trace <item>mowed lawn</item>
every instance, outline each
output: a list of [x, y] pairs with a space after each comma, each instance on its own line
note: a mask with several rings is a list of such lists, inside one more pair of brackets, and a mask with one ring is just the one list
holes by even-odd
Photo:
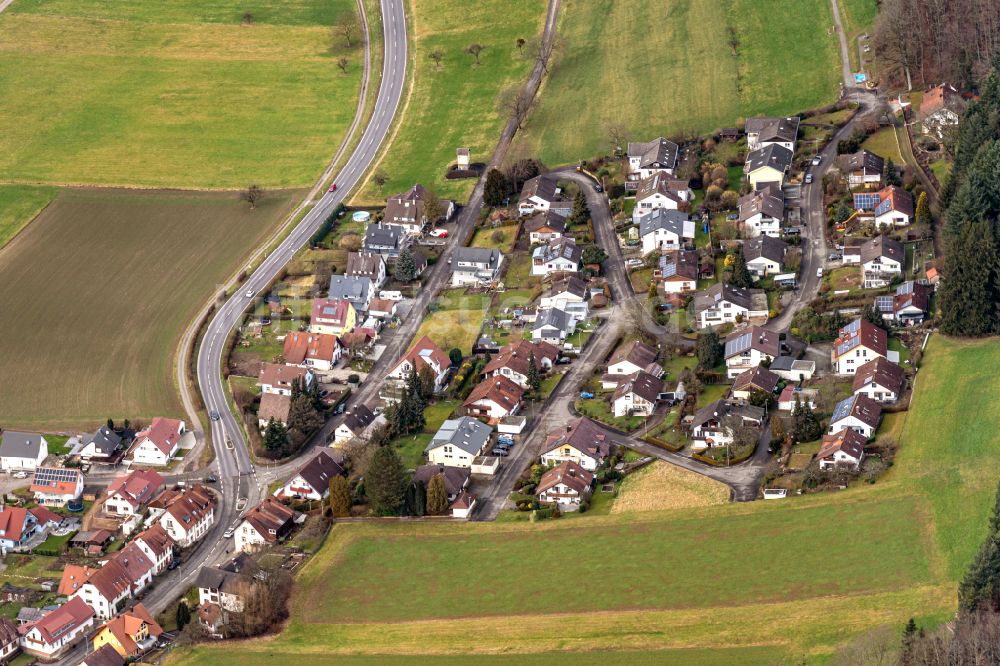
[[[356, 41], [351, 49], [330, 34], [340, 12], [355, 12], [354, 0], [293, 0], [287, 3], [182, 0], [142, 3], [54, 0], [18, 0], [0, 15], [0, 88], [4, 93], [0, 116], [0, 179], [15, 182], [197, 188], [240, 188], [254, 181], [273, 188], [310, 185], [337, 147], [354, 114], [360, 82], [362, 52]], [[350, 64], [346, 75], [335, 66], [339, 56], [347, 56]], [[250, 25], [243, 24], [244, 11], [253, 15]]]
[[[444, 178], [448, 165], [455, 161], [457, 147], [469, 147], [473, 162], [488, 162], [507, 117], [496, 109], [497, 95], [507, 87], [526, 81], [533, 63], [527, 46], [521, 54], [516, 47], [518, 37], [530, 41], [541, 34], [546, 8], [546, 0], [509, 0], [501, 2], [469, 2], [465, 0], [410, 0], [408, 10], [411, 43], [413, 84], [402, 111], [399, 128], [387, 147], [378, 168], [390, 179], [380, 193], [370, 182], [357, 197], [358, 201], [377, 202], [418, 182], [435, 189], [439, 195], [464, 201], [474, 186], [476, 179], [450, 180]], [[483, 47], [479, 66], [464, 50], [474, 42]], [[434, 50], [442, 53], [440, 68], [428, 57]]]
[[175, 354], [182, 331], [213, 290], [238, 268], [241, 258], [264, 240], [303, 193], [298, 189], [272, 193], [252, 211], [232, 193], [130, 192], [110, 190], [63, 190], [33, 222], [0, 253], [0, 337], [0, 375], [13, 390], [0, 391], [0, 422], [6, 427], [56, 429], [92, 427], [110, 417], [137, 420], [159, 415], [182, 417], [173, 371]]
[[458, 348], [466, 355], [470, 354], [479, 332], [490, 303], [490, 296], [483, 294], [466, 295], [463, 289], [451, 289], [442, 293], [435, 301], [436, 309], [423, 317], [421, 325], [415, 335], [416, 341], [426, 334], [446, 352], [453, 348]]
[[0, 249], [26, 226], [52, 199], [55, 195], [57, 190], [53, 187], [13, 185], [0, 185]]
[[[778, 0], [683, 0], [639, 3], [610, 0], [564, 0], [560, 10], [560, 33], [565, 44], [522, 138], [549, 166], [577, 161], [610, 151], [607, 124], [620, 123], [634, 142], [682, 132], [702, 132], [736, 124], [738, 119], [759, 114], [790, 114], [835, 100], [840, 69], [830, 3]], [[739, 54], [734, 56], [729, 44], [729, 26], [737, 32]], [[636, 32], [636, 26], [656, 26], [651, 30]]]

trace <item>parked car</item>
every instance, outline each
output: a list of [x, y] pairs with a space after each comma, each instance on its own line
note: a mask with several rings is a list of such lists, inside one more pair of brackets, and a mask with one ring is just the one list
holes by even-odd
[[811, 184], [813, 181], [813, 174], [810, 173], [805, 175], [805, 184]]
[[444, 238], [448, 237], [448, 231], [444, 229], [434, 229], [429, 232], [430, 236], [437, 238]]
[[822, 267], [818, 267], [820, 268], [817, 268], [816, 274], [818, 278], [822, 278], [823, 276], [823, 272], [824, 272]]
[[173, 570], [180, 566], [181, 562], [181, 560], [177, 559], [173, 559], [169, 564], [167, 568], [169, 569], [167, 570]]
[[497, 438], [497, 443], [501, 445], [507, 446], [509, 447], [514, 445], [514, 440], [512, 436], [506, 435], [499, 435]]
[[815, 155], [811, 162], [812, 166], [818, 166], [822, 161], [822, 155], [820, 154], [816, 154], [818, 155]]
[[838, 253], [830, 253], [828, 256], [828, 260], [833, 261], [838, 261], [842, 260], [842, 256]]
[[504, 457], [509, 456], [509, 451], [505, 448], [497, 446], [492, 449], [492, 454], [497, 456]]
[[28, 473], [24, 471], [19, 471], [12, 474], [13, 478], [18, 479], [24, 479], [28, 478]]
[[205, 482], [210, 483], [216, 483], [218, 480], [215, 474], [210, 474], [205, 477]]
[[232, 537], [234, 533], [234, 529], [230, 527], [224, 532], [223, 537], [228, 539]]
[[583, 399], [592, 399], [596, 396], [591, 392], [584, 391], [580, 393], [580, 398]]
[[642, 266], [644, 262], [639, 259], [629, 259], [624, 262], [627, 267], [635, 267]]

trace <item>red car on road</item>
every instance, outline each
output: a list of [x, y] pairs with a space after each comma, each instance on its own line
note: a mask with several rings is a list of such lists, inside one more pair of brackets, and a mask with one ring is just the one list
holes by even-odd
[[337, 187], [336, 182], [329, 187], [328, 192], [332, 192], [336, 191]]

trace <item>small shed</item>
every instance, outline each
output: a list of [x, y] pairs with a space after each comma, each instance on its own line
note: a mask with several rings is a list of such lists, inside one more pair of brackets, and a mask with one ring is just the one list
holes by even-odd
[[461, 147], [456, 150], [456, 161], [458, 169], [468, 169], [470, 165], [470, 152], [468, 148], [464, 147]]

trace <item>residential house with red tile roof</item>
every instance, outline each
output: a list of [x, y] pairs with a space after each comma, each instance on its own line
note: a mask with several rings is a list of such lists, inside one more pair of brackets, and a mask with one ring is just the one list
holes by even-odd
[[36, 503], [53, 506], [64, 506], [69, 502], [77, 499], [82, 495], [84, 482], [82, 473], [76, 469], [56, 467], [37, 467], [34, 472], [29, 490], [34, 496]]
[[145, 465], [164, 466], [175, 456], [178, 450], [180, 441], [186, 430], [185, 421], [161, 417], [154, 417], [150, 427], [137, 433], [129, 454], [133, 463], [137, 465]]
[[299, 382], [303, 388], [308, 387], [313, 380], [313, 373], [308, 368], [272, 363], [262, 363], [258, 378], [258, 383], [263, 394], [273, 394], [285, 396], [291, 396], [294, 382]]
[[836, 434], [845, 429], [853, 429], [867, 439], [873, 436], [880, 422], [881, 412], [880, 404], [863, 395], [853, 395], [839, 402], [835, 407], [832, 414], [828, 431], [829, 434]]
[[9, 619], [5, 617], [0, 617], [0, 663], [6, 664], [11, 660], [18, 651], [20, 646], [20, 637], [18, 633], [16, 625]]
[[628, 415], [645, 416], [651, 415], [655, 409], [659, 394], [663, 391], [664, 381], [659, 377], [644, 371], [640, 371], [618, 384], [612, 396], [612, 408], [615, 416], [624, 416]]
[[331, 370], [341, 358], [344, 349], [337, 336], [330, 334], [293, 331], [286, 335], [283, 345], [283, 354], [286, 365], [297, 366], [323, 372]]
[[522, 340], [507, 345], [500, 349], [493, 357], [483, 370], [482, 375], [487, 378], [501, 376], [509, 379], [523, 388], [528, 388], [528, 371], [531, 356], [534, 355], [536, 366], [540, 373], [547, 372], [552, 368], [559, 356], [559, 349], [547, 342]]
[[862, 395], [880, 403], [891, 403], [897, 401], [902, 392], [905, 384], [905, 372], [903, 368], [883, 357], [878, 357], [859, 367], [855, 373], [852, 388], [854, 395]]
[[951, 84], [944, 82], [925, 91], [920, 107], [920, 116], [922, 132], [943, 139], [950, 130], [958, 125], [966, 103], [965, 97]]
[[163, 509], [157, 521], [180, 548], [186, 548], [205, 536], [214, 523], [214, 511], [216, 504], [214, 497], [204, 486], [198, 484], [182, 491], [165, 491], [150, 504], [151, 508]]
[[35, 515], [24, 508], [9, 506], [0, 502], [0, 548], [4, 551], [18, 548], [26, 544], [32, 535], [36, 533], [39, 529]]
[[134, 584], [127, 569], [114, 559], [110, 559], [98, 568], [93, 568], [88, 565], [68, 565], [64, 568], [62, 578], [58, 588], [59, 594], [72, 598], [80, 598], [92, 609], [97, 618], [106, 619], [114, 616], [133, 595]]
[[910, 224], [914, 215], [914, 202], [912, 194], [897, 186], [892, 185], [884, 188], [878, 193], [879, 201], [874, 210], [875, 224], [879, 227], [900, 227]]
[[524, 389], [514, 381], [502, 375], [498, 375], [483, 380], [475, 387], [463, 404], [467, 414], [474, 417], [485, 417], [491, 422], [495, 422], [504, 417], [516, 414], [521, 406], [524, 393]]
[[827, 470], [839, 468], [854, 470], [858, 469], [864, 457], [864, 447], [867, 439], [862, 435], [851, 429], [845, 429], [833, 435], [825, 435], [822, 439], [822, 444], [816, 457], [821, 470]]
[[126, 662], [124, 658], [110, 645], [105, 644], [99, 649], [88, 654], [84, 658], [77, 666], [124, 666]]
[[835, 373], [843, 375], [854, 375], [859, 367], [878, 357], [886, 357], [888, 351], [886, 331], [864, 319], [859, 318], [840, 329], [839, 336], [834, 342], [831, 351], [831, 364]]
[[388, 373], [383, 387], [381, 396], [384, 400], [392, 402], [396, 401], [411, 371], [415, 369], [418, 375], [423, 371], [430, 371], [434, 377], [434, 392], [440, 392], [446, 385], [449, 372], [452, 366], [450, 358], [429, 336], [425, 335], [413, 345], [411, 349], [395, 363]]
[[133, 659], [138, 657], [153, 647], [163, 630], [145, 607], [141, 603], [109, 620], [99, 627], [92, 636], [91, 641], [95, 651], [110, 645], [122, 658]]
[[733, 398], [744, 400], [749, 400], [753, 394], [757, 392], [772, 396], [776, 389], [780, 377], [763, 366], [758, 366], [745, 371], [736, 377], [732, 389]]
[[164, 485], [163, 477], [154, 470], [134, 470], [125, 476], [114, 479], [109, 485], [102, 503], [104, 513], [114, 516], [127, 516], [139, 513], [162, 489]]
[[299, 514], [272, 497], [268, 497], [246, 514], [234, 534], [236, 552], [251, 551], [263, 546], [272, 545], [284, 540], [292, 531]]
[[639, 340], [634, 340], [616, 348], [609, 361], [607, 374], [602, 379], [603, 388], [613, 388], [623, 381], [641, 371], [658, 378], [663, 376], [663, 369], [657, 362], [658, 354], [657, 350]]
[[166, 570], [173, 559], [173, 552], [174, 540], [160, 524], [154, 524], [136, 536], [133, 541], [153, 564], [153, 576], [158, 575]]
[[77, 643], [86, 639], [87, 633], [94, 625], [94, 611], [82, 598], [74, 597], [61, 606], [49, 612], [38, 620], [20, 628], [21, 646], [25, 652], [46, 660], [55, 660]]
[[354, 307], [348, 300], [339, 298], [328, 298], [326, 299], [314, 299], [312, 304], [309, 331], [315, 333], [330, 334], [340, 336], [353, 330], [357, 322], [357, 313]]

